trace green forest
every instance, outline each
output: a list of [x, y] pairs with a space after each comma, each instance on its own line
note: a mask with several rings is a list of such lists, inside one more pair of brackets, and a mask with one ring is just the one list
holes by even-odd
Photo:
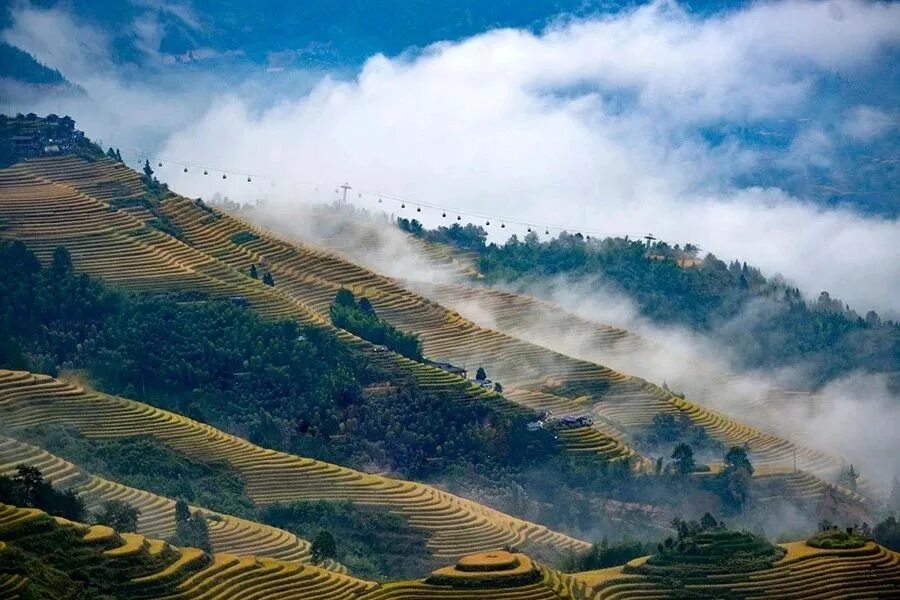
[[[502, 244], [488, 243], [485, 228], [469, 224], [426, 230], [417, 220], [398, 219], [399, 228], [427, 240], [449, 244], [478, 254], [478, 267], [487, 284], [511, 284], [538, 290], [550, 281], [585, 282], [600, 292], [609, 287], [633, 300], [643, 316], [662, 325], [678, 325], [712, 337], [736, 358], [736, 370], [801, 366], [805, 381], [815, 388], [850, 372], [900, 373], [900, 323], [880, 318], [874, 311], [860, 313], [824, 291], [814, 299], [804, 297], [797, 288], [777, 277], [766, 277], [759, 269], [738, 261], [725, 262], [708, 253], [695, 267], [678, 266], [677, 259], [697, 257], [698, 249], [692, 244], [677, 245], [624, 238], [591, 239], [580, 234], [561, 233], [554, 238], [542, 240], [534, 230], [522, 239], [514, 235]], [[900, 390], [900, 379], [891, 383]]]
[[[98, 389], [148, 402], [212, 424], [265, 446], [353, 466], [377, 465], [408, 477], [424, 477], [447, 471], [454, 463], [511, 469], [542, 460], [558, 452], [551, 433], [526, 431], [526, 417], [503, 416], [483, 404], [467, 403], [420, 389], [412, 379], [382, 372], [324, 328], [305, 327], [291, 320], [265, 320], [248, 308], [191, 294], [132, 295], [109, 288], [100, 281], [74, 272], [66, 249], [57, 248], [51, 265], [45, 269], [22, 243], [0, 241], [0, 339], [0, 366], [56, 375], [64, 371], [82, 372]], [[392, 385], [390, 394], [376, 393], [367, 388], [387, 381]]]
[[8, 43], [0, 41], [0, 78], [8, 78], [26, 83], [39, 84], [61, 84], [68, 83], [59, 71], [46, 66], [39, 62], [30, 54]]

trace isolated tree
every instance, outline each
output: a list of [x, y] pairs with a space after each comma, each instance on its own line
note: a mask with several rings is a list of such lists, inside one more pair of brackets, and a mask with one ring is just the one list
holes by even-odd
[[187, 503], [183, 500], [179, 499], [176, 503], [175, 509], [176, 531], [175, 540], [178, 545], [194, 547], [209, 551], [210, 549], [208, 526], [204, 517], [198, 512], [192, 513]]
[[717, 528], [719, 525], [718, 521], [707, 511], [700, 520], [700, 525], [702, 530], [708, 530]]
[[696, 469], [696, 465], [693, 453], [693, 451], [690, 446], [684, 443], [680, 443], [675, 446], [671, 455], [675, 465], [676, 471], [680, 474], [687, 474], [691, 473]]
[[190, 509], [188, 505], [183, 499], [176, 500], [175, 511], [175, 517], [176, 523], [190, 521], [191, 515]]
[[125, 502], [118, 500], [111, 500], [104, 503], [101, 510], [96, 516], [96, 521], [101, 524], [106, 525], [120, 532], [136, 532], [140, 513], [138, 509]]
[[61, 275], [71, 272], [72, 268], [71, 256], [67, 249], [63, 246], [59, 246], [54, 249], [52, 257], [52, 270], [56, 273]]
[[503, 391], [503, 386], [498, 382], [497, 381], [494, 385], [494, 391], [498, 393], [502, 393]]
[[886, 519], [875, 526], [872, 532], [872, 538], [880, 544], [896, 552], [900, 551], [900, 524], [894, 516], [891, 516]]
[[344, 288], [340, 288], [335, 295], [334, 303], [340, 306], [351, 308], [356, 308], [356, 300], [351, 290]]
[[479, 366], [476, 372], [475, 380], [479, 381], [483, 381], [487, 379], [487, 376], [485, 371], [483, 367]]
[[312, 558], [314, 563], [319, 563], [329, 558], [335, 558], [337, 553], [335, 540], [332, 534], [325, 530], [321, 530], [313, 540], [311, 546], [311, 550]]
[[270, 272], [267, 271], [264, 275], [262, 280], [264, 284], [270, 286], [274, 287], [275, 283], [273, 277]]
[[367, 297], [361, 297], [358, 302], [358, 307], [360, 311], [367, 313], [373, 313], [374, 311], [373, 307], [370, 301]]
[[251, 264], [249, 275], [254, 279], [258, 279], [258, 272], [255, 264]]
[[147, 159], [143, 168], [144, 175], [145, 175], [148, 181], [152, 181], [152, 177], [154, 173], [151, 167], [148, 159]]
[[30, 505], [33, 506], [37, 503], [40, 492], [45, 484], [42, 472], [37, 467], [21, 464], [16, 467], [16, 473], [13, 479], [21, 488], [25, 501]]
[[742, 510], [749, 500], [752, 482], [753, 467], [748, 457], [746, 448], [739, 446], [734, 446], [729, 449], [724, 458], [724, 468], [719, 477], [723, 499], [731, 506]]
[[851, 464], [846, 472], [842, 472], [840, 479], [841, 483], [853, 491], [857, 491], [858, 487], [857, 481], [859, 477], [859, 475], [852, 464]]
[[729, 449], [724, 458], [725, 472], [732, 472], [740, 469], [745, 470], [748, 474], [752, 476], [754, 469], [749, 459], [746, 448], [739, 446], [734, 446]]

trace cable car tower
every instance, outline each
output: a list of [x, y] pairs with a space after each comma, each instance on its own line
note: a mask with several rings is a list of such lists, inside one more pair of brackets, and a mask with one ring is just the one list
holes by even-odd
[[352, 188], [346, 181], [345, 183], [339, 186], [338, 187], [343, 190], [343, 194], [342, 203], [345, 204], [347, 203], [347, 194], [348, 190], [351, 190]]

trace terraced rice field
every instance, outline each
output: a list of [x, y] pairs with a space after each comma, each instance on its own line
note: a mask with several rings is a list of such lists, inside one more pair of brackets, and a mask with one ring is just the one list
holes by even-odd
[[227, 464], [243, 478], [248, 496], [258, 504], [312, 500], [347, 500], [357, 505], [389, 510], [429, 534], [428, 546], [437, 559], [452, 559], [467, 554], [511, 545], [539, 556], [552, 557], [569, 550], [584, 550], [587, 543], [425, 485], [367, 474], [324, 462], [265, 449], [190, 419], [133, 401], [91, 392], [49, 377], [14, 371], [0, 371], [0, 416], [5, 427], [11, 431], [46, 423], [71, 425], [87, 437], [108, 438], [149, 435], [178, 452], [201, 461]]
[[[12, 545], [24, 548], [43, 539], [65, 540], [75, 569], [81, 566], [118, 575], [112, 582], [105, 582], [118, 597], [182, 600], [218, 599], [225, 600], [274, 598], [288, 600], [428, 600], [441, 598], [465, 600], [642, 600], [677, 597], [815, 600], [861, 598], [895, 598], [900, 585], [900, 555], [871, 542], [854, 550], [823, 550], [810, 547], [803, 542], [784, 544], [785, 556], [769, 568], [737, 574], [691, 576], [689, 566], [679, 581], [635, 574], [647, 558], [636, 559], [622, 567], [566, 575], [533, 562], [528, 556], [498, 551], [460, 558], [455, 566], [438, 569], [426, 580], [394, 582], [380, 585], [296, 562], [220, 553], [210, 555], [192, 548], [179, 548], [139, 534], [119, 534], [105, 526], [88, 526], [49, 516], [37, 510], [0, 505], [0, 560]], [[0, 575], [0, 599], [26, 599], [31, 583], [11, 560], [12, 571]]]
[[[680, 593], [703, 598], [744, 598], [782, 600], [872, 598], [897, 599], [900, 588], [900, 555], [871, 542], [859, 549], [847, 550], [824, 550], [810, 547], [804, 541], [781, 545], [787, 550], [786, 555], [771, 568], [747, 573], [701, 577], [691, 577], [687, 566]], [[675, 592], [665, 580], [633, 574], [634, 568], [640, 565], [642, 559], [637, 559], [624, 567], [574, 574], [575, 578], [583, 582], [588, 590], [585, 597], [590, 600], [643, 600], [669, 598]]]
[[582, 583], [567, 575], [535, 563], [527, 555], [498, 551], [463, 557], [456, 565], [439, 569], [424, 581], [411, 581], [388, 583], [362, 596], [360, 600], [429, 600], [435, 598], [493, 600], [549, 600], [581, 598]]
[[[27, 543], [29, 538], [36, 539], [47, 535], [58, 529], [68, 529], [80, 537], [81, 560], [90, 561], [90, 568], [104, 567], [108, 573], [120, 575], [123, 580], [114, 584], [117, 597], [143, 599], [192, 600], [274, 598], [288, 600], [351, 600], [363, 592], [373, 588], [376, 584], [312, 566], [262, 557], [221, 554], [209, 555], [192, 548], [178, 548], [160, 540], [147, 538], [139, 534], [118, 534], [108, 527], [83, 525], [60, 519], [55, 519], [35, 509], [23, 509], [0, 504], [0, 539], [2, 544]], [[7, 600], [27, 598], [29, 581], [19, 574], [0, 575], [0, 598]], [[0, 560], [5, 549], [0, 546]]]
[[[605, 436], [646, 425], [660, 412], [682, 412], [707, 429], [710, 435], [728, 445], [748, 445], [757, 464], [790, 464], [796, 451], [798, 466], [807, 471], [832, 473], [840, 465], [837, 460], [821, 452], [797, 446], [786, 440], [745, 425], [716, 412], [678, 398], [655, 385], [588, 361], [579, 360], [486, 327], [481, 327], [450, 310], [401, 286], [397, 281], [379, 275], [338, 256], [255, 228], [258, 239], [238, 247], [229, 242], [231, 235], [253, 227], [235, 218], [223, 217], [210, 226], [200, 226], [197, 206], [186, 199], [165, 204], [166, 214], [185, 231], [190, 243], [240, 269], [248, 269], [252, 263], [267, 263], [282, 290], [322, 315], [326, 314], [335, 291], [343, 285], [369, 298], [380, 315], [399, 328], [420, 335], [426, 355], [433, 359], [470, 367], [483, 365], [490, 375], [504, 384], [507, 398], [517, 400], [516, 391], [544, 393], [543, 399], [532, 397], [532, 408], [570, 407], [570, 401], [582, 399], [581, 412], [592, 412], [603, 424], [594, 428]], [[604, 333], [626, 345], [634, 343], [634, 337], [612, 329]], [[604, 454], [603, 444], [596, 447], [599, 454]], [[614, 437], [620, 454], [621, 440]]]
[[[210, 213], [188, 199], [175, 196], [164, 202], [164, 212], [185, 234], [186, 244], [153, 228], [132, 215], [88, 194], [93, 189], [91, 181], [109, 177], [109, 173], [134, 174], [106, 160], [89, 163], [71, 157], [28, 161], [0, 171], [0, 219], [8, 226], [3, 235], [26, 242], [42, 261], [48, 261], [54, 248], [61, 245], [69, 249], [76, 269], [97, 275], [119, 286], [137, 291], [186, 289], [205, 292], [214, 297], [244, 296], [251, 307], [267, 317], [285, 317], [330, 328], [326, 311], [338, 287], [368, 278], [372, 274], [329, 253], [288, 245], [264, 235], [238, 246], [230, 238], [250, 227], [226, 216]], [[414, 376], [423, 387], [459, 400], [486, 402], [503, 411], [520, 411], [521, 407], [492, 392], [436, 368], [387, 353], [372, 353], [372, 360], [390, 370], [401, 370]], [[612, 460], [633, 455], [633, 451], [619, 441], [604, 439], [593, 454], [602, 459]], [[251, 263], [269, 264], [278, 284], [274, 289], [246, 276]], [[340, 337], [364, 351], [372, 349], [371, 345], [341, 330]], [[338, 282], [318, 276], [324, 272], [337, 276]]]
[[[579, 359], [602, 364], [655, 381], [667, 381], [673, 390], [685, 393], [692, 399], [709, 406], [726, 405], [729, 417], [771, 433], [792, 438], [800, 433], [793, 424], [805, 416], [811, 418], [829, 410], [825, 399], [805, 391], [782, 389], [758, 378], [739, 376], [728, 372], [724, 367], [689, 356], [680, 348], [651, 341], [626, 330], [578, 315], [554, 303], [525, 295], [470, 283], [428, 283], [408, 281], [404, 284], [427, 297], [463, 314], [477, 323]], [[797, 418], [784, 418], [786, 414]]]
[[[139, 510], [138, 532], [149, 537], [168, 539], [175, 535], [175, 501], [144, 490], [137, 489], [90, 474], [73, 464], [32, 445], [4, 436], [0, 436], [0, 474], [10, 474], [19, 463], [40, 468], [48, 481], [58, 488], [73, 490], [84, 500], [89, 511], [96, 511], [105, 501], [116, 500], [125, 502]], [[207, 517], [211, 547], [214, 551], [233, 554], [246, 554], [307, 563], [311, 560], [310, 543], [287, 531], [198, 507], [191, 507]], [[347, 570], [341, 565], [329, 562], [326, 567], [343, 573]]]
[[[423, 386], [460, 399], [486, 401], [503, 410], [554, 408], [559, 412], [591, 413], [597, 425], [561, 436], [565, 447], [580, 455], [615, 461], [636, 455], [620, 436], [651, 421], [654, 415], [664, 412], [685, 414], [725, 445], [747, 445], [757, 465], [787, 465], [796, 460], [799, 468], [817, 474], [832, 474], [839, 466], [837, 459], [752, 427], [690, 401], [680, 399], [648, 382], [588, 361], [576, 359], [486, 327], [480, 327], [460, 315], [338, 255], [259, 230], [238, 219], [205, 209], [192, 200], [173, 195], [162, 203], [162, 212], [183, 232], [184, 244], [94, 196], [93, 181], [118, 176], [128, 180], [127, 169], [109, 167], [112, 161], [85, 162], [75, 158], [30, 160], [0, 172], [0, 219], [9, 226], [3, 234], [26, 241], [44, 261], [58, 244], [70, 249], [75, 267], [131, 289], [193, 289], [219, 297], [241, 295], [262, 315], [288, 317], [328, 327], [327, 310], [337, 289], [344, 285], [370, 298], [379, 314], [403, 330], [419, 334], [428, 358], [469, 367], [484, 366], [491, 377], [504, 383], [506, 398], [479, 388], [451, 374], [386, 353], [372, 354], [373, 360], [414, 375]], [[245, 276], [251, 264], [265, 265], [277, 281], [274, 289]], [[252, 230], [258, 237], [240, 244], [232, 242], [233, 235]], [[342, 331], [342, 338], [364, 349], [372, 346]]]

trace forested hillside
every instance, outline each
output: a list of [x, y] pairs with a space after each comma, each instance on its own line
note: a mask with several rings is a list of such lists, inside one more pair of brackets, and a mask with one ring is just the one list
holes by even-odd
[[259, 444], [360, 466], [374, 465], [416, 478], [472, 464], [509, 469], [542, 461], [558, 452], [549, 432], [526, 432], [523, 418], [502, 416], [484, 405], [447, 402], [419, 388], [413, 380], [399, 380], [381, 371], [321, 328], [302, 326], [291, 320], [267, 321], [245, 307], [190, 294], [134, 296], [109, 289], [99, 281], [73, 272], [67, 252], [62, 247], [55, 252], [53, 265], [44, 269], [22, 243], [0, 242], [0, 273], [7, 284], [0, 288], [0, 366], [54, 374], [61, 370], [81, 370], [105, 391], [146, 399], [204, 421], [218, 424]]
[[36, 84], [67, 84], [66, 80], [58, 70], [49, 67], [39, 62], [30, 54], [10, 44], [0, 41], [0, 78], [7, 78], [25, 83]]
[[659, 324], [683, 326], [712, 337], [736, 358], [735, 370], [800, 366], [804, 382], [815, 388], [855, 370], [896, 375], [900, 370], [900, 324], [870, 311], [858, 311], [823, 291], [816, 299], [804, 297], [797, 288], [779, 277], [766, 277], [758, 268], [736, 261], [727, 263], [710, 254], [700, 259], [698, 249], [689, 243], [684, 246], [624, 238], [589, 239], [579, 234], [562, 233], [552, 239], [541, 239], [535, 231], [523, 239], [513, 236], [503, 244], [487, 243], [487, 233], [481, 226], [456, 224], [427, 231], [416, 220], [399, 219], [400, 228], [424, 239], [447, 243], [478, 254], [479, 268], [487, 283], [506, 283], [538, 292], [549, 284], [565, 287], [576, 282], [598, 290], [612, 289], [633, 300], [643, 316]]

